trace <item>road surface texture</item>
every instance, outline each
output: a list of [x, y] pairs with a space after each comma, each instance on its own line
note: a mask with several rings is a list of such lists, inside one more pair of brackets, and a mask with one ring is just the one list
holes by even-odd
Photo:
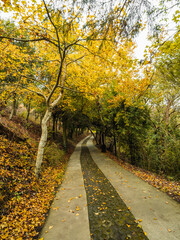
[[65, 175], [64, 181], [58, 191], [53, 203], [46, 222], [40, 236], [45, 240], [102, 240], [123, 240], [127, 239], [142, 240], [180, 240], [180, 205], [164, 193], [158, 190], [131, 173], [124, 169], [115, 162], [102, 153], [93, 145], [92, 138], [87, 138], [78, 144], [70, 159]]

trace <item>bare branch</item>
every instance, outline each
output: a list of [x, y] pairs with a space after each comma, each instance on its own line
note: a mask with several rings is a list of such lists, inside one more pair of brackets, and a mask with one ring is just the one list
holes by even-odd
[[82, 56], [74, 60], [70, 59], [70, 58], [68, 59], [72, 60], [71, 62], [67, 63], [67, 66], [75, 62], [76, 62], [81, 59], [85, 57], [85, 55]]
[[59, 52], [61, 60], [62, 60], [62, 56], [63, 58], [61, 51], [62, 51], [61, 47], [60, 40], [57, 28], [52, 20], [50, 15], [49, 12], [49, 11], [46, 4], [44, 0], [43, 1], [44, 5], [49, 19], [56, 32], [57, 39], [58, 41], [58, 45], [57, 45]]
[[51, 92], [51, 89], [40, 81], [34, 78], [28, 76], [22, 75], [20, 76], [26, 78], [32, 82], [34, 81], [40, 83], [41, 85], [42, 83], [44, 87], [48, 89], [49, 92]]
[[81, 93], [79, 94], [84, 94], [85, 93], [89, 95], [93, 96], [95, 95], [89, 92], [86, 92], [80, 91], [70, 88], [63, 86], [63, 87], [59, 85], [58, 87], [61, 88], [68, 90], [72, 92]]
[[77, 45], [85, 49], [94, 56], [96, 56], [102, 59], [111, 64], [112, 64], [114, 63], [105, 58], [91, 51], [85, 46], [81, 44], [76, 43], [76, 45]]
[[64, 83], [66, 78], [67, 70], [67, 64], [65, 64], [65, 71], [62, 81], [61, 86], [61, 90], [59, 96], [57, 98], [51, 105], [52, 108], [56, 106], [60, 100], [63, 94], [64, 89], [63, 86], [64, 88]]
[[51, 43], [55, 46], [58, 47], [58, 45], [56, 43], [49, 39], [44, 37], [32, 39], [21, 39], [12, 37], [4, 36], [0, 36], [0, 39], [6, 39], [14, 41], [23, 42], [31, 42], [46, 41]]
[[64, 59], [65, 59], [66, 52], [64, 49], [63, 53], [60, 66], [59, 68], [59, 72], [57, 77], [56, 82], [52, 90], [47, 99], [47, 103], [49, 106], [50, 100], [54, 92], [58, 86], [59, 84], [60, 79], [62, 75], [62, 71]]
[[32, 90], [24, 86], [21, 87], [29, 91], [38, 95], [39, 96], [43, 97], [45, 100], [46, 102], [47, 100], [47, 99], [45, 95], [40, 92], [38, 92], [34, 90]]

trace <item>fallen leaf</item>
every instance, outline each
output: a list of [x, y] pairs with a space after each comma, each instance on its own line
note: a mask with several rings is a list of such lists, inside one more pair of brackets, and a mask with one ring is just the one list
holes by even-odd
[[76, 208], [76, 211], [79, 211], [80, 209], [78, 205]]
[[74, 211], [73, 210], [69, 210], [69, 212], [74, 213]]
[[49, 226], [49, 230], [51, 230], [53, 227], [54, 226]]
[[56, 210], [56, 211], [60, 208], [58, 207], [52, 209], [55, 210]]

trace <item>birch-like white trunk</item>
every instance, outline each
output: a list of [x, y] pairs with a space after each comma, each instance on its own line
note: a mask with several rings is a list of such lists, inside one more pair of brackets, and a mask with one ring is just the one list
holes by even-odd
[[48, 108], [46, 111], [46, 112], [42, 120], [41, 126], [42, 130], [41, 136], [38, 148], [38, 151], [36, 161], [35, 174], [38, 179], [41, 168], [42, 160], [43, 162], [44, 149], [46, 145], [47, 141], [48, 133], [48, 129], [47, 125], [48, 121], [50, 118], [52, 114], [51, 110]]

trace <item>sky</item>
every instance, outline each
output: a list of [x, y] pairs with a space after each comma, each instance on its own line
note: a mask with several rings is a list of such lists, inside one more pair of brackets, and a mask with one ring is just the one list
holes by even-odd
[[[147, 40], [148, 32], [147, 26], [143, 31], [139, 33], [139, 34], [135, 39], [136, 45], [137, 43], [137, 47], [134, 52], [134, 57], [140, 60], [143, 59], [144, 59], [144, 51], [147, 45], [151, 46], [151, 42]], [[177, 11], [177, 7], [173, 9], [168, 13], [168, 17], [169, 21], [168, 20], [169, 25], [168, 28], [171, 29], [175, 29], [175, 28], [172, 22], [172, 16], [175, 11], [176, 9]], [[12, 14], [10, 13], [2, 13], [1, 11], [0, 16], [0, 17], [5, 18], [11, 18]], [[153, 4], [157, 6], [159, 2], [159, 0], [150, 0], [152, 3]], [[173, 34], [173, 31], [170, 31], [168, 32], [169, 36]], [[166, 24], [165, 22], [163, 23], [162, 21], [162, 24]], [[168, 3], [171, 4], [171, 3], [172, 2]], [[168, 35], [167, 36], [168, 38]]]
[[140, 60], [144, 58], [143, 55], [144, 55], [144, 51], [147, 45], [149, 45], [150, 47], [151, 42], [147, 40], [148, 31], [149, 30], [145, 29], [136, 37], [135, 41], [137, 45], [136, 50], [135, 48], [134, 54], [135, 58], [139, 59]]
[[[140, 60], [145, 58], [142, 56], [144, 55], [144, 51], [147, 45], [150, 46], [151, 44], [151, 42], [147, 39], [148, 33], [148, 28], [146, 27], [143, 31], [139, 33], [140, 34], [136, 37], [135, 41], [137, 45], [137, 47], [134, 52], [135, 59], [136, 58]], [[171, 35], [172, 37], [174, 32], [175, 34], [176, 30], [175, 23], [172, 21], [173, 15], [177, 9], [178, 10], [180, 9], [177, 7], [175, 7], [169, 11], [167, 16], [168, 20], [168, 22], [162, 21], [160, 23], [160, 18], [156, 20], [161, 24], [165, 26], [167, 23], [168, 25], [169, 26], [165, 27], [167, 31], [167, 40]], [[156, 6], [158, 5], [159, 1], [160, 0], [151, 0], [152, 3]], [[171, 6], [172, 2], [169, 2], [169, 6]]]

